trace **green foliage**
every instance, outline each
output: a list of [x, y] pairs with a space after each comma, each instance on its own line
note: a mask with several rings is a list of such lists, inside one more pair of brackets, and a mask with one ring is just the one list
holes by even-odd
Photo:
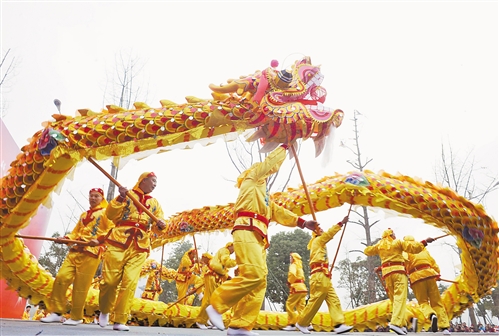
[[[338, 281], [338, 287], [341, 288], [347, 289], [350, 299], [349, 305], [353, 308], [368, 304], [369, 300], [366, 291], [369, 272], [375, 272], [367, 267], [367, 259], [359, 257], [354, 261], [352, 261], [348, 258], [341, 260], [335, 268], [340, 271], [340, 277]], [[377, 276], [375, 283], [376, 301], [380, 301], [388, 298], [385, 290], [379, 278]], [[380, 260], [378, 256], [374, 267], [380, 266]]]
[[309, 288], [309, 274], [310, 270], [309, 265], [309, 252], [307, 248], [308, 243], [311, 238], [310, 234], [301, 229], [297, 229], [291, 232], [281, 232], [274, 235], [271, 239], [269, 248], [267, 252], [267, 264], [269, 273], [267, 277], [267, 285], [266, 296], [272, 303], [285, 304], [290, 291], [287, 285], [287, 276], [288, 274], [290, 253], [298, 253], [302, 258], [303, 266], [307, 288]]
[[[183, 241], [174, 243], [173, 251], [168, 258], [163, 261], [163, 266], [169, 268], [177, 270], [180, 263], [182, 257], [189, 249], [193, 247], [192, 243], [187, 241]], [[164, 291], [160, 294], [159, 301], [170, 303], [177, 301], [177, 295], [178, 295], [175, 281], [170, 282], [168, 281], [163, 281], [161, 285]]]
[[[52, 242], [48, 250], [41, 255], [38, 261], [40, 265], [53, 275], [55, 277], [65, 258], [69, 250], [69, 246], [63, 244], [59, 244]], [[57, 231], [52, 236], [53, 238], [62, 237]]]

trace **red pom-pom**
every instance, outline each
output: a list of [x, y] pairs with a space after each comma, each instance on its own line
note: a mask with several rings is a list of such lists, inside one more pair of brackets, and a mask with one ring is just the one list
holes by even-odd
[[271, 61], [271, 67], [275, 68], [276, 67], [280, 64], [279, 63], [278, 61], [274, 59], [274, 60]]

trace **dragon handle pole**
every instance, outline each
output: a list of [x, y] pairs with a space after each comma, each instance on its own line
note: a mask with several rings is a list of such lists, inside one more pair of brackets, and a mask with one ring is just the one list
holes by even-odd
[[[130, 198], [136, 207], [139, 208], [147, 214], [153, 221], [157, 222], [159, 219], [147, 208], [142, 204], [132, 195], [130, 191], [127, 191], [126, 195]], [[115, 184], [118, 188], [121, 187], [121, 184], [105, 170], [92, 158], [88, 156], [88, 161], [90, 162], [98, 169]]]

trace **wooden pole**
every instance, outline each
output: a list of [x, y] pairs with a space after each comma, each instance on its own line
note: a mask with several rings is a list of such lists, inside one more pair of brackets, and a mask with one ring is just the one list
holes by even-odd
[[183, 300], [189, 296], [194, 294], [198, 289], [202, 288], [205, 284], [203, 282], [203, 284], [199, 286], [193, 290], [188, 292], [185, 296], [179, 299], [175, 302], [169, 305], [168, 305], [166, 309], [168, 309], [179, 302]]
[[459, 282], [457, 281], [449, 280], [440, 278], [437, 280], [451, 283], [453, 283], [457, 284]]
[[447, 234], [433, 238], [435, 240], [442, 238], [443, 238], [450, 235], [451, 234]]
[[[153, 221], [157, 222], [159, 219], [147, 208], [142, 204], [132, 195], [130, 191], [127, 191], [126, 195], [130, 198], [136, 207], [139, 208], [147, 214]], [[96, 162], [93, 158], [89, 157], [88, 160], [90, 162], [98, 169], [115, 184], [118, 188], [121, 187], [121, 184], [105, 170]]]
[[[340, 240], [338, 244], [337, 250], [334, 257], [333, 261], [330, 267], [329, 273], [331, 274], [335, 263], [335, 261], [338, 255], [341, 244], [343, 237], [344, 234], [346, 230], [346, 227], [347, 223], [345, 223], [344, 227], [343, 225], [343, 230], [341, 235]], [[352, 205], [351, 203], [348, 211], [347, 216], [348, 218], [351, 211]]]
[[202, 273], [202, 272], [199, 260], [199, 255], [196, 242], [195, 236], [193, 233], [193, 240], [194, 246], [196, 253], [196, 260], [200, 274]]
[[85, 241], [74, 240], [61, 238], [48, 237], [40, 236], [19, 235], [15, 236], [15, 237], [27, 239], [45, 240], [49, 241], [53, 241], [57, 243], [74, 244], [76, 244], [84, 246], [89, 246], [89, 242]]
[[161, 287], [161, 282], [162, 272], [164, 256], [164, 245], [162, 245], [161, 261], [159, 271], [159, 278], [158, 280]]
[[304, 191], [308, 201], [311, 213], [312, 216], [315, 221], [317, 221], [313, 204], [307, 188], [301, 168], [298, 156], [294, 147], [293, 144], [290, 144], [289, 147], [291, 150], [295, 158], [295, 162], [296, 162], [299, 173], [302, 183]]

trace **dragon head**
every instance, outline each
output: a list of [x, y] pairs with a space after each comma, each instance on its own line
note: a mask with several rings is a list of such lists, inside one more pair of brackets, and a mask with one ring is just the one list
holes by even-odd
[[248, 76], [242, 76], [236, 80], [229, 80], [227, 85], [209, 85], [217, 97], [226, 94], [237, 95], [254, 106], [253, 112], [248, 119], [250, 126], [256, 127], [256, 132], [249, 137], [248, 141], [260, 140], [264, 143], [263, 152], [271, 151], [281, 143], [292, 144], [298, 139], [305, 139], [312, 138], [316, 146], [316, 157], [321, 153], [332, 128], [336, 128], [341, 125], [344, 113], [340, 109], [334, 110], [324, 105], [328, 91], [321, 85], [324, 78], [319, 66], [312, 65], [310, 57], [305, 57], [295, 62], [289, 69], [276, 70], [278, 62], [272, 61], [271, 66], [262, 71], [258, 71]]

